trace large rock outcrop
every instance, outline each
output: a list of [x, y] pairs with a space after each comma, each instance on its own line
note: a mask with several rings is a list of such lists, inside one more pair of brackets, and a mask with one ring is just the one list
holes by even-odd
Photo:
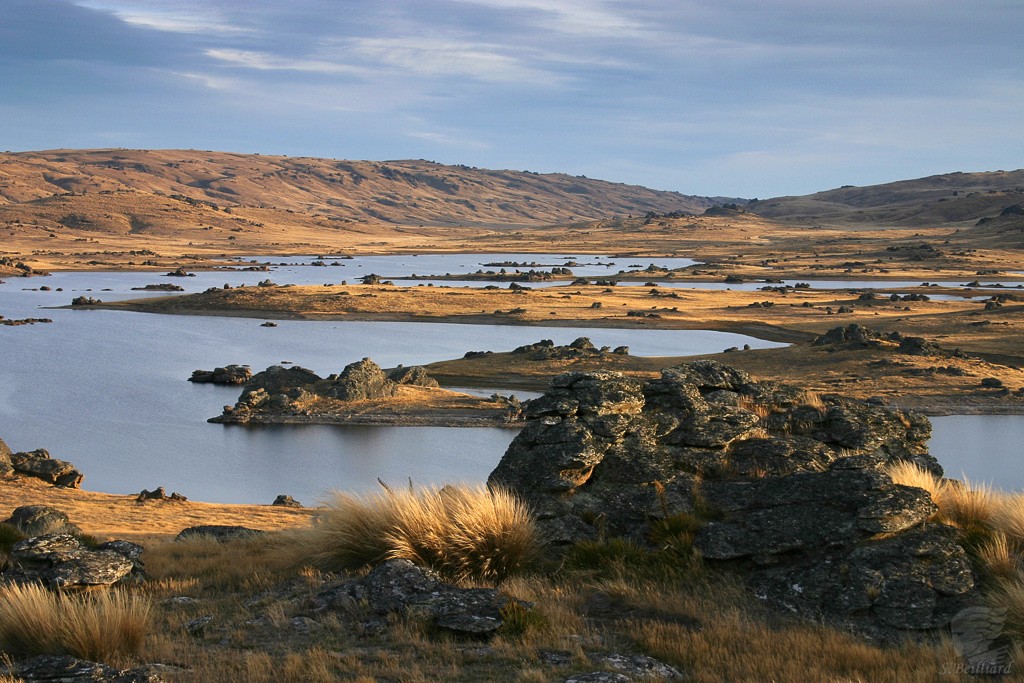
[[0, 581], [14, 583], [39, 583], [52, 589], [72, 590], [111, 585], [141, 574], [141, 547], [126, 541], [112, 541], [89, 549], [74, 535], [67, 533], [52, 533], [21, 540], [13, 546], [10, 553], [10, 566], [0, 576]]
[[686, 514], [701, 522], [693, 543], [706, 559], [742, 570], [756, 593], [774, 604], [807, 616], [853, 626], [858, 631], [881, 638], [908, 629], [932, 629], [943, 625], [972, 598], [974, 581], [968, 560], [952, 528], [929, 522], [937, 509], [925, 490], [895, 484], [882, 470], [889, 463], [908, 460], [941, 476], [942, 469], [925, 448], [931, 426], [924, 417], [837, 397], [820, 398], [788, 385], [754, 381], [745, 373], [711, 361], [697, 361], [664, 371], [659, 379], [643, 381], [610, 372], [572, 373], [556, 377], [546, 395], [527, 404], [528, 425], [514, 440], [488, 481], [515, 491], [532, 506], [550, 543], [561, 544], [607, 535], [630, 537], [645, 543], [654, 521]]

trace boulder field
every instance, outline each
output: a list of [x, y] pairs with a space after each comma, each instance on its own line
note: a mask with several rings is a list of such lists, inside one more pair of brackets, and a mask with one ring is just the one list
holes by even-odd
[[489, 483], [511, 489], [531, 505], [550, 544], [558, 546], [589, 539], [624, 537], [649, 544], [653, 525], [692, 524], [694, 546], [708, 563], [740, 571], [755, 594], [779, 608], [880, 639], [944, 627], [956, 613], [978, 600], [971, 565], [953, 527], [930, 521], [938, 510], [927, 490], [894, 484], [883, 468], [905, 460], [941, 476], [942, 468], [926, 449], [931, 424], [922, 416], [860, 401], [811, 395], [790, 385], [754, 381], [745, 373], [713, 361], [697, 361], [664, 370], [659, 379], [641, 380], [610, 372], [570, 373], [555, 377], [547, 393], [525, 405], [527, 423], [490, 476]]

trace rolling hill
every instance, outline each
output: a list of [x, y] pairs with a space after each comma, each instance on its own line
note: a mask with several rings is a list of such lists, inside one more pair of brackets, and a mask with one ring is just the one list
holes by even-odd
[[410, 226], [499, 225], [536, 226], [611, 216], [676, 211], [699, 213], [725, 198], [698, 197], [566, 175], [489, 170], [408, 160], [380, 162], [281, 157], [196, 151], [60, 150], [53, 151], [0, 154], [0, 226], [34, 225], [53, 230], [130, 234], [164, 232], [201, 224], [245, 230], [259, 223], [291, 223], [312, 217], [335, 225], [381, 223]]
[[970, 173], [958, 172], [864, 187], [847, 186], [804, 196], [789, 196], [751, 202], [747, 208], [759, 215], [786, 223], [832, 225], [859, 225], [877, 227], [974, 226], [979, 220], [996, 218], [1008, 207], [1024, 203], [1024, 170]]

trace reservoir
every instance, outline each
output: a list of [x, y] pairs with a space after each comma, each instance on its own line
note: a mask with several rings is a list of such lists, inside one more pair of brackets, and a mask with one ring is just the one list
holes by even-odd
[[[416, 272], [386, 261], [364, 262], [361, 274], [354, 258], [337, 267], [285, 266], [274, 272], [202, 271], [194, 277], [172, 278], [157, 273], [95, 272], [58, 273], [46, 278], [11, 278], [0, 286], [0, 314], [9, 318], [50, 317], [54, 323], [0, 329], [0, 436], [15, 450], [48, 449], [54, 457], [71, 461], [85, 474], [84, 488], [124, 495], [163, 486], [199, 501], [269, 503], [277, 494], [289, 494], [309, 505], [323, 499], [332, 488], [359, 492], [379, 487], [378, 478], [390, 484], [483, 481], [497, 463], [515, 432], [507, 429], [481, 428], [290, 426], [240, 427], [205, 422], [237, 399], [241, 389], [185, 382], [193, 370], [235, 363], [250, 364], [255, 371], [287, 360], [325, 375], [367, 355], [383, 366], [412, 365], [459, 357], [469, 350], [507, 350], [548, 337], [560, 345], [586, 335], [598, 346], [628, 345], [634, 355], [659, 356], [713, 353], [735, 345], [769, 349], [780, 344], [724, 332], [319, 321], [279, 321], [277, 328], [261, 328], [257, 319], [158, 315], [119, 311], [45, 310], [41, 307], [63, 306], [82, 292], [106, 300], [158, 295], [130, 290], [149, 283], [174, 283], [194, 292], [226, 283], [252, 285], [271, 276], [278, 284], [339, 282], [376, 270], [401, 274]], [[1024, 416], [953, 416], [934, 418], [933, 450], [952, 477], [965, 473], [973, 481], [989, 481], [1006, 490], [1024, 489], [1024, 462], [1020, 459]], [[502, 260], [560, 264], [547, 255], [454, 255], [439, 255], [421, 271], [461, 272], [459, 266]], [[409, 257], [368, 257], [425, 262]], [[632, 265], [620, 259], [612, 271]], [[577, 261], [596, 262], [597, 257], [577, 257]]]

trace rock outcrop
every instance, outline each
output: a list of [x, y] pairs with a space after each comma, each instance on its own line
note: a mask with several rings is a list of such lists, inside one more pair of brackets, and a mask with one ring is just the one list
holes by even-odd
[[50, 588], [64, 590], [74, 590], [116, 584], [141, 569], [141, 547], [126, 541], [114, 541], [91, 549], [84, 546], [77, 536], [67, 533], [52, 533], [21, 540], [13, 546], [10, 553], [10, 566], [0, 577], [4, 582], [21, 583], [39, 583]]
[[30, 452], [22, 452], [10, 454], [9, 459], [10, 464], [14, 471], [20, 474], [34, 477], [55, 485], [70, 488], [79, 488], [85, 476], [69, 462], [52, 458], [46, 449], [37, 449]]
[[599, 358], [610, 354], [617, 355], [628, 355], [629, 349], [625, 346], [620, 346], [612, 350], [608, 347], [597, 348], [588, 337], [579, 337], [568, 345], [558, 346], [551, 340], [542, 340], [536, 343], [518, 347], [510, 353], [524, 355], [530, 360], [570, 360], [582, 358]]
[[531, 504], [550, 543], [563, 544], [612, 534], [645, 542], [654, 522], [683, 514], [699, 524], [693, 544], [709, 562], [730, 565], [745, 573], [751, 589], [771, 603], [806, 616], [853, 627], [860, 632], [880, 638], [908, 630], [940, 628], [973, 597], [974, 580], [968, 560], [952, 528], [929, 521], [937, 509], [925, 490], [895, 484], [882, 470], [887, 464], [907, 460], [941, 476], [943, 470], [925, 448], [931, 427], [924, 417], [837, 397], [820, 398], [784, 384], [752, 381], [745, 373], [711, 361], [697, 361], [666, 370], [659, 379], [643, 381], [612, 372], [572, 373], [557, 377], [546, 394], [526, 405], [527, 427], [516, 437], [488, 481], [512, 490]]
[[211, 371], [198, 369], [194, 371], [188, 381], [196, 383], [207, 383], [233, 385], [239, 385], [244, 384], [252, 378], [252, 371], [248, 365], [241, 365], [233, 364], [222, 367], [218, 367]]
[[909, 337], [897, 332], [884, 333], [854, 323], [844, 327], [834, 327], [813, 341], [813, 346], [826, 346], [838, 349], [879, 349], [907, 355], [941, 357], [965, 357], [960, 349], [945, 349], [938, 344], [921, 337]]
[[344, 367], [341, 373], [322, 378], [311, 371], [298, 366], [272, 366], [252, 376], [244, 385], [241, 396], [234, 406], [226, 406], [223, 415], [210, 420], [216, 422], [246, 423], [257, 413], [285, 414], [309, 414], [308, 405], [317, 398], [349, 402], [383, 398], [394, 396], [400, 385], [435, 387], [439, 385], [420, 366], [399, 367], [387, 373], [368, 357]]

